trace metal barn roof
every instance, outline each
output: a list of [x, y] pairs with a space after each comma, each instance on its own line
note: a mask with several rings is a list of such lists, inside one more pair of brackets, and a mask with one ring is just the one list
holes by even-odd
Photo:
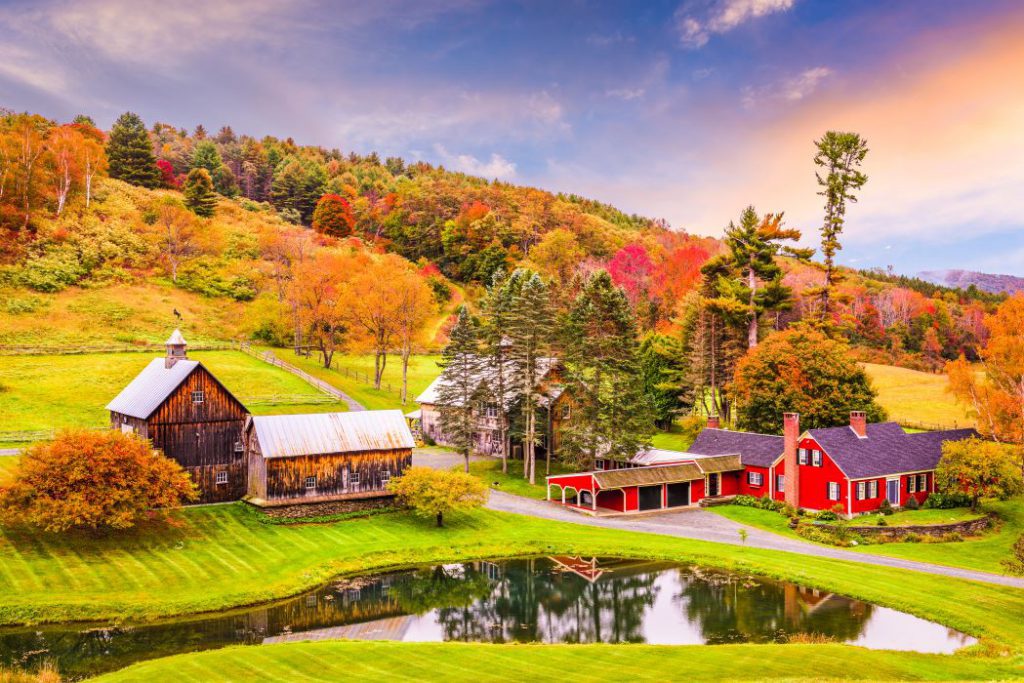
[[250, 418], [255, 429], [263, 457], [272, 458], [341, 453], [351, 453], [378, 450], [411, 449], [415, 444], [401, 410], [379, 410], [354, 412], [289, 415], [255, 416]]
[[146, 420], [188, 376], [201, 364], [197, 361], [184, 359], [176, 362], [169, 368], [165, 367], [165, 358], [161, 357], [154, 359], [106, 406], [107, 410]]

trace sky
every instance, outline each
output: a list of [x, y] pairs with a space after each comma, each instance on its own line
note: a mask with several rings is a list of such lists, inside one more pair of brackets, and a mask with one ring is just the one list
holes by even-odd
[[869, 0], [702, 0], [595, 2], [581, 0], [500, 2], [481, 0], [270, 1], [0, 0], [0, 107], [37, 112], [62, 121], [87, 112], [105, 129], [125, 110], [181, 127], [230, 125], [239, 134], [291, 136], [300, 143], [423, 160], [469, 173], [596, 198], [632, 213], [667, 219], [674, 229], [715, 236], [750, 203], [762, 212], [785, 212], [787, 225], [803, 230], [806, 245], [816, 245], [823, 211], [815, 180], [813, 141], [829, 129], [856, 131], [868, 140], [867, 184], [849, 209], [840, 262], [857, 268], [894, 266], [898, 272], [958, 268], [1024, 275], [1024, 3], [1017, 1]]

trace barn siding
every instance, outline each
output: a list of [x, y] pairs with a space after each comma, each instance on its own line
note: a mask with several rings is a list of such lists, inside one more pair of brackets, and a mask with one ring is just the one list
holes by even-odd
[[[265, 496], [259, 496], [267, 501], [300, 500], [312, 502], [320, 499], [345, 495], [357, 496], [361, 494], [386, 493], [386, 484], [380, 477], [386, 469], [395, 478], [411, 465], [411, 448], [383, 451], [372, 451], [355, 454], [347, 453], [263, 459], [265, 464]], [[317, 476], [317, 488], [310, 490], [305, 488], [305, 479], [310, 476]], [[351, 475], [346, 473], [358, 472], [360, 484], [355, 486], [351, 482]]]
[[[245, 408], [224, 389], [203, 366], [198, 366], [148, 419], [147, 434], [154, 446], [179, 463], [192, 477], [200, 489], [200, 502], [204, 503], [237, 500], [246, 495], [248, 470], [243, 453], [235, 447], [240, 443], [246, 412]], [[192, 391], [203, 390], [203, 402], [198, 405], [192, 401]], [[216, 484], [216, 477], [218, 472], [227, 472], [228, 480], [226, 484]]]

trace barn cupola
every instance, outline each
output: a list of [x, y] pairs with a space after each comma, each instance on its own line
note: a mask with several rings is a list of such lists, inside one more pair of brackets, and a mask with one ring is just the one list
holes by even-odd
[[187, 343], [178, 329], [175, 329], [170, 337], [165, 343], [166, 349], [165, 368], [172, 368], [177, 361], [186, 359], [186, 351]]

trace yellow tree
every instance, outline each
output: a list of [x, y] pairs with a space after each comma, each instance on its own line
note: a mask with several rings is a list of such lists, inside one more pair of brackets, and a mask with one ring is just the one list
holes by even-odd
[[349, 281], [348, 317], [359, 342], [374, 353], [375, 366], [374, 387], [380, 389], [387, 360], [387, 353], [392, 348], [398, 328], [398, 312], [402, 299], [398, 283], [399, 277], [408, 266], [407, 261], [392, 253], [370, 258], [358, 269], [354, 271]]
[[200, 250], [195, 225], [195, 217], [178, 200], [168, 199], [158, 205], [154, 227], [158, 233], [161, 256], [172, 282], [177, 283], [178, 271], [182, 263]]
[[985, 324], [990, 336], [985, 348], [980, 354], [983, 373], [979, 373], [963, 356], [947, 364], [946, 368], [950, 379], [950, 389], [960, 401], [970, 406], [977, 417], [979, 430], [996, 440], [1014, 443], [1024, 443], [1024, 293], [1018, 293], [1002, 303], [995, 313], [986, 317]]
[[81, 133], [70, 126], [60, 126], [51, 129], [46, 142], [52, 167], [52, 180], [56, 202], [56, 214], [59, 218], [66, 206], [68, 198], [74, 187], [85, 185], [86, 143]]
[[8, 151], [15, 198], [20, 204], [23, 217], [23, 228], [28, 228], [32, 214], [41, 199], [40, 187], [45, 184], [42, 171], [46, 155], [48, 151], [46, 143], [47, 132], [51, 126], [51, 122], [38, 115], [21, 114], [9, 117], [5, 122]]
[[435, 313], [436, 309], [432, 289], [407, 261], [395, 276], [395, 291], [397, 298], [395, 310], [395, 331], [402, 363], [401, 403], [405, 405], [408, 395], [408, 367], [410, 358], [415, 346], [427, 323]]
[[334, 355], [344, 344], [348, 327], [348, 292], [347, 279], [355, 264], [353, 255], [331, 250], [321, 250], [315, 257], [306, 259], [295, 264], [290, 289], [300, 328], [305, 332], [308, 341], [320, 351], [324, 368], [330, 368]]

